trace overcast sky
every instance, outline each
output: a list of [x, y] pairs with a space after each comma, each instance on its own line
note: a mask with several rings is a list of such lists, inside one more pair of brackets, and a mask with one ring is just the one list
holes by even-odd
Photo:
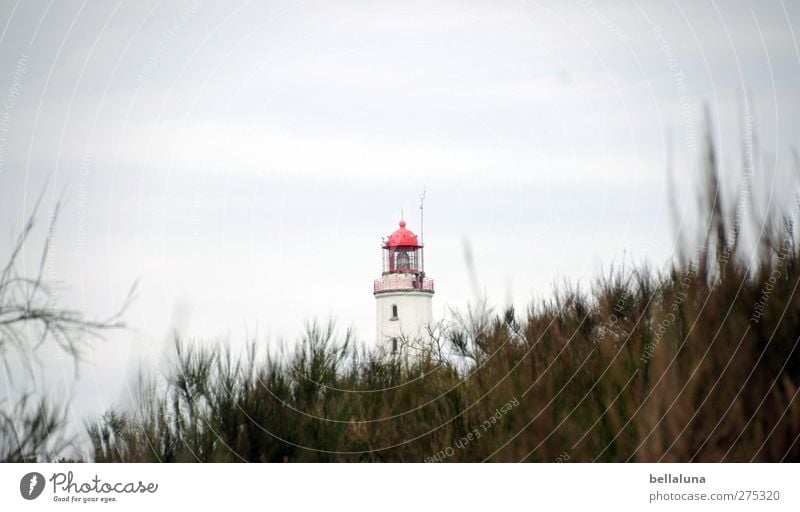
[[[798, 142], [800, 63], [795, 33], [800, 30], [800, 4], [786, 1], [546, 1], [244, 2], [60, 1], [0, 1], [0, 256], [3, 260], [45, 182], [44, 219], [63, 190], [67, 203], [56, 231], [47, 280], [64, 286], [60, 302], [102, 317], [120, 306], [132, 281], [142, 279], [138, 298], [126, 318], [133, 330], [114, 333], [94, 348], [77, 389], [79, 413], [103, 409], [125, 397], [125, 373], [135, 371], [141, 360], [159, 363], [173, 327], [188, 336], [242, 343], [245, 332], [257, 333], [264, 344], [296, 337], [307, 319], [334, 317], [341, 327], [353, 326], [367, 343], [375, 338], [372, 280], [380, 274], [380, 238], [395, 229], [403, 210], [410, 229], [418, 231], [419, 195], [425, 190], [426, 271], [435, 280], [434, 315], [443, 316], [446, 306], [462, 308], [475, 296], [465, 260], [465, 246], [472, 247], [479, 289], [496, 308], [548, 298], [552, 285], [566, 278], [588, 289], [592, 276], [613, 263], [646, 261], [661, 269], [676, 250], [666, 193], [668, 155], [673, 154], [679, 213], [689, 215], [695, 204], [704, 101], [710, 108], [724, 168], [723, 185], [732, 191], [740, 180], [744, 98], [749, 96], [761, 148], [767, 160], [762, 181], [776, 197], [790, 189], [773, 180]], [[44, 376], [51, 381], [70, 380], [72, 367], [55, 364]], [[34, 251], [25, 260], [33, 272]]]

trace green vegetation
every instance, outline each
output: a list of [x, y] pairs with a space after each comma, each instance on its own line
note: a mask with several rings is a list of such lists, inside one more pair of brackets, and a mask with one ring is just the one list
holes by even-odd
[[112, 412], [89, 426], [97, 461], [752, 461], [800, 461], [800, 354], [800, 302], [796, 292], [800, 277], [800, 257], [794, 237], [794, 211], [784, 212], [756, 226], [757, 261], [741, 257], [740, 237], [742, 217], [723, 208], [719, 190], [715, 154], [707, 151], [707, 192], [700, 249], [684, 255], [669, 270], [618, 269], [597, 281], [589, 294], [564, 286], [547, 302], [532, 305], [522, 316], [511, 309], [496, 315], [481, 304], [437, 327], [432, 344], [408, 346], [410, 356], [397, 358], [356, 348], [349, 334], [339, 337], [331, 326], [311, 325], [294, 350], [286, 354], [259, 354], [255, 347], [238, 356], [223, 347], [194, 346], [176, 339], [175, 362], [164, 381], [143, 379], [135, 406], [125, 412]]
[[[795, 236], [796, 207], [747, 221], [751, 240], [744, 249], [745, 218], [739, 208], [723, 208], [715, 154], [707, 151], [703, 218], [707, 221], [696, 236], [700, 249], [685, 249], [668, 270], [618, 268], [597, 280], [589, 292], [563, 285], [550, 300], [534, 304], [522, 315], [512, 309], [496, 313], [484, 304], [473, 305], [435, 328], [431, 344], [407, 343], [407, 358], [361, 349], [349, 333], [338, 334], [332, 325], [310, 324], [304, 337], [285, 353], [259, 350], [254, 342], [240, 355], [221, 345], [192, 344], [178, 338], [166, 376], [142, 375], [132, 407], [113, 410], [87, 424], [94, 452], [83, 456], [100, 462], [432, 461], [800, 461], [800, 357], [798, 349], [800, 338], [800, 257]], [[52, 439], [64, 430], [64, 413], [47, 407], [44, 398], [37, 397], [35, 406], [23, 403], [0, 410], [1, 460], [46, 460], [63, 451]], [[46, 333], [53, 328], [117, 328], [119, 319], [90, 323], [75, 313], [55, 310], [56, 316], [26, 316], [27, 308], [10, 293], [0, 295], [0, 328], [12, 329], [2, 349], [25, 344], [19, 325], [38, 321]], [[9, 291], [20, 283], [10, 270], [5, 285]], [[81, 346], [71, 341], [63, 346], [72, 354]]]

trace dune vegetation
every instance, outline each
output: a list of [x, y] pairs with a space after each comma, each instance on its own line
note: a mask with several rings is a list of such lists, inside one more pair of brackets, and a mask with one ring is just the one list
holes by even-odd
[[[311, 324], [292, 350], [262, 354], [254, 343], [241, 355], [221, 346], [195, 345], [176, 338], [173, 364], [166, 379], [143, 379], [133, 408], [111, 411], [89, 426], [96, 461], [254, 461], [425, 461], [429, 462], [496, 461], [800, 461], [800, 356], [797, 349], [800, 338], [800, 256], [795, 237], [796, 204], [762, 217], [743, 214], [749, 191], [745, 190], [731, 207], [721, 197], [717, 159], [709, 138], [703, 167], [706, 184], [696, 247], [688, 243], [668, 269], [617, 268], [598, 278], [589, 291], [561, 285], [549, 300], [530, 305], [527, 311], [493, 311], [485, 304], [472, 304], [432, 329], [432, 343], [406, 343], [402, 357], [360, 348], [349, 333], [338, 334], [331, 324]], [[744, 249], [741, 234], [746, 226], [753, 235], [750, 249]]]
[[[597, 461], [800, 461], [800, 357], [798, 349], [800, 338], [800, 255], [796, 236], [797, 205], [772, 206], [769, 215], [754, 215], [749, 189], [730, 202], [721, 195], [719, 164], [710, 141], [703, 162], [705, 188], [698, 227], [666, 269], [620, 266], [597, 278], [588, 290], [561, 284], [550, 298], [531, 304], [526, 311], [494, 310], [484, 302], [466, 306], [432, 328], [432, 342], [406, 342], [399, 356], [366, 349], [348, 332], [338, 332], [332, 324], [314, 323], [287, 350], [266, 350], [253, 341], [239, 354], [223, 344], [194, 343], [177, 336], [167, 372], [156, 376], [142, 373], [131, 406], [115, 408], [85, 424], [92, 449], [75, 457], [102, 462], [225, 462], [386, 461], [421, 462], [508, 461], [552, 462]], [[65, 429], [65, 411], [52, 412], [40, 396], [35, 406], [3, 404], [0, 422], [0, 460], [48, 460], [65, 448], [54, 449], [52, 436]], [[84, 317], [65, 311], [50, 325], [39, 316], [12, 316], [12, 293], [0, 294], [0, 329], [4, 320], [43, 322], [44, 336], [54, 328], [80, 327]], [[90, 326], [99, 330], [119, 327], [116, 317]], [[21, 284], [9, 270], [3, 290]], [[64, 345], [77, 354], [75, 344]]]

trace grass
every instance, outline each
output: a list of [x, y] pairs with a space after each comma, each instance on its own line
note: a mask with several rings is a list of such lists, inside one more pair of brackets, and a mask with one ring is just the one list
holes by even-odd
[[669, 268], [658, 272], [647, 268], [618, 268], [600, 277], [587, 292], [564, 285], [551, 299], [531, 305], [527, 311], [494, 311], [481, 303], [437, 326], [432, 343], [409, 346], [410, 357], [396, 358], [357, 346], [349, 333], [338, 334], [332, 325], [312, 324], [290, 352], [260, 352], [254, 342], [240, 355], [221, 345], [195, 345], [176, 338], [173, 364], [165, 378], [142, 378], [133, 407], [109, 412], [88, 425], [94, 460], [103, 462], [508, 461], [550, 462], [555, 461], [800, 461], [800, 354], [800, 303], [797, 292], [800, 262], [794, 229], [795, 206], [749, 222], [755, 257], [743, 247], [744, 217], [723, 206], [716, 158], [709, 140], [705, 163], [705, 190], [697, 248], [686, 249]]

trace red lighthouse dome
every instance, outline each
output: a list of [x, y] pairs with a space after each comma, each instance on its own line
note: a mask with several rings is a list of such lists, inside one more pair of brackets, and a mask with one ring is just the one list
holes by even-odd
[[421, 247], [418, 241], [417, 235], [411, 231], [405, 228], [406, 223], [403, 219], [399, 223], [399, 228], [390, 235], [383, 248], [406, 247]]
[[399, 223], [399, 229], [395, 230], [382, 244], [383, 267], [382, 278], [375, 281], [374, 290], [376, 294], [409, 290], [417, 292], [433, 293], [433, 281], [425, 277], [423, 252], [425, 247], [420, 242], [416, 234], [406, 228], [406, 222], [402, 219]]

